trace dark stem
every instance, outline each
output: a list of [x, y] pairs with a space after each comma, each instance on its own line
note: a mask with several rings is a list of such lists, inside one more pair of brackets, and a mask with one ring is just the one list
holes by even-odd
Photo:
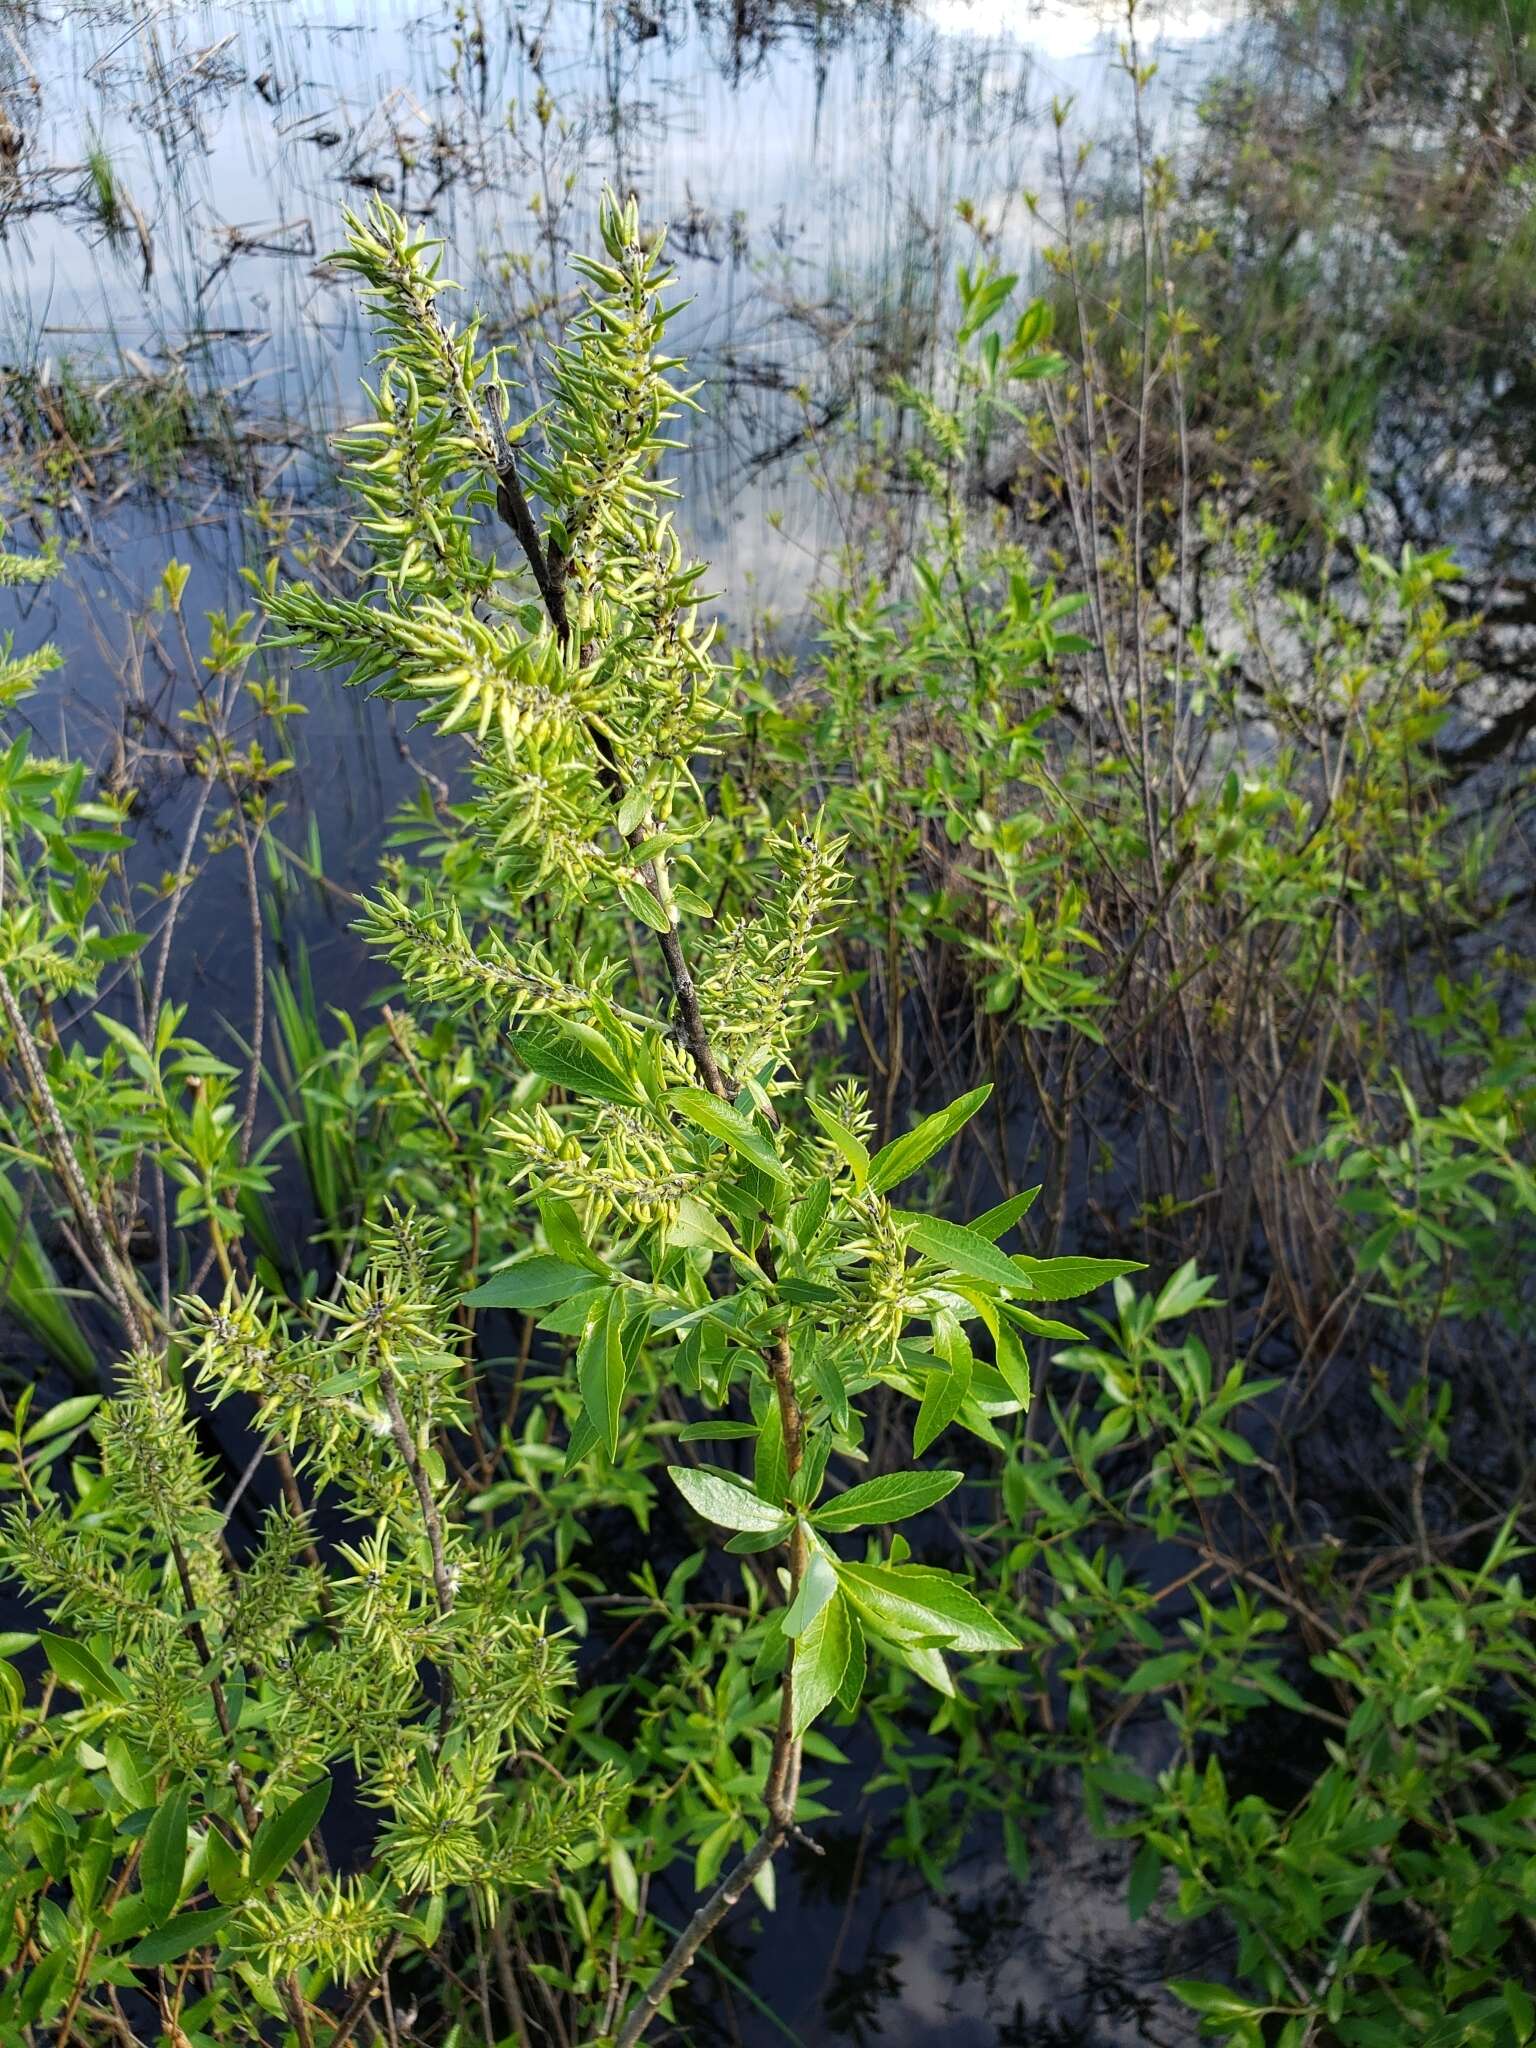
[[[447, 1616], [454, 1605], [455, 1589], [448, 1569], [442, 1524], [428, 1478], [407, 1423], [392, 1372], [381, 1365], [378, 1382], [387, 1407], [393, 1439], [409, 1473], [420, 1505], [431, 1558], [433, 1580], [440, 1615]], [[437, 1665], [441, 1692], [438, 1738], [439, 1746], [448, 1733], [453, 1713], [452, 1676], [445, 1665]]]

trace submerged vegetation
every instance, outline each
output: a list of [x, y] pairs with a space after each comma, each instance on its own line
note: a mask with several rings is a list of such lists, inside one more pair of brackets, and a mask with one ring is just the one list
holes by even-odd
[[[12, 366], [4, 400], [13, 518], [0, 576], [23, 632], [95, 546], [87, 507], [130, 492], [235, 494], [248, 564], [240, 609], [196, 611], [191, 561], [165, 550], [110, 635], [123, 695], [95, 774], [42, 713], [63, 658], [34, 633], [0, 655], [0, 1570], [0, 2043], [514, 2044], [868, 2038], [904, 1994], [898, 1957], [842, 1927], [776, 1991], [775, 1928], [884, 1866], [943, 1896], [982, 1876], [963, 1969], [984, 1982], [1032, 1939], [1066, 1839], [1094, 1841], [1113, 1892], [1094, 1912], [1147, 1935], [1136, 1980], [1106, 1972], [1082, 2021], [1019, 2007], [998, 2040], [1225, 2040], [1250, 2048], [1520, 2048], [1536, 2039], [1536, 1594], [1531, 1591], [1536, 1135], [1518, 494], [1498, 535], [1454, 532], [1455, 490], [1389, 490], [1382, 449], [1436, 375], [1473, 359], [1470, 464], [1502, 449], [1496, 322], [1520, 326], [1529, 27], [1503, 9], [1338, 5], [1280, 25], [1392, 114], [1379, 150], [1299, 98], [1301, 136], [1350, 160], [1287, 174], [1285, 95], [1217, 82], [1202, 138], [1239, 137], [1230, 189], [1157, 155], [1143, 17], [1122, 24], [1127, 160], [1102, 184], [1065, 102], [1050, 110], [1050, 177], [1029, 198], [1039, 297], [1008, 267], [1006, 223], [964, 200], [952, 291], [902, 266], [868, 399], [810, 381], [778, 392], [839, 545], [814, 586], [814, 632], [723, 628], [674, 477], [688, 431], [744, 386], [692, 382], [670, 249], [726, 236], [695, 207], [670, 237], [636, 197], [603, 195], [590, 249], [570, 252], [585, 132], [542, 97], [507, 123], [539, 195], [537, 255], [504, 263], [487, 325], [466, 311], [418, 207], [373, 175], [324, 274], [356, 294], [375, 344], [358, 417], [328, 443], [347, 503], [286, 504], [197, 353]], [[290, 808], [309, 724], [345, 685], [380, 707], [413, 793], [343, 884]], [[1410, 124], [1415, 66], [1380, 37], [1422, 20], [1467, 64], [1446, 128], [1474, 175], [1461, 216]], [[147, 227], [102, 144], [70, 190], [112, 245]], [[491, 30], [474, 8], [454, 18], [452, 89], [487, 96]], [[1437, 331], [1421, 285], [1453, 256], [1457, 315]], [[299, 924], [317, 898], [365, 951]], [[233, 874], [209, 942], [200, 906]], [[1341, 257], [1370, 245], [1371, 291]]]

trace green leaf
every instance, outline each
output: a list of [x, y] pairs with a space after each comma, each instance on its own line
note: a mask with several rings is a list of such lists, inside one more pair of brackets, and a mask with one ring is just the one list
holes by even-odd
[[966, 1094], [944, 1109], [926, 1118], [912, 1130], [884, 1146], [872, 1159], [869, 1172], [869, 1187], [880, 1192], [895, 1187], [949, 1141], [993, 1093], [991, 1084], [986, 1084]]
[[536, 1254], [496, 1273], [461, 1298], [466, 1306], [523, 1309], [543, 1308], [592, 1285], [591, 1271], [547, 1254]]
[[537, 1204], [546, 1239], [554, 1255], [565, 1263], [589, 1267], [595, 1274], [604, 1271], [603, 1261], [586, 1242], [580, 1220], [573, 1205], [562, 1197], [544, 1197]]
[[608, 1853], [608, 1866], [615, 1897], [634, 1916], [640, 1911], [638, 1878], [633, 1862], [628, 1852], [620, 1842], [610, 1842]]
[[1503, 1997], [1505, 2005], [1515, 2029], [1517, 2042], [1527, 2043], [1536, 2029], [1536, 2003], [1529, 1994], [1510, 1980], [1503, 1985]]
[[1216, 1283], [1214, 1277], [1200, 1277], [1194, 1260], [1188, 1260], [1170, 1277], [1157, 1296], [1153, 1318], [1158, 1322], [1183, 1317], [1206, 1305]]
[[664, 1098], [665, 1103], [687, 1121], [724, 1143], [760, 1171], [779, 1183], [787, 1183], [788, 1175], [772, 1146], [752, 1122], [732, 1105], [702, 1089], [688, 1087], [669, 1090]]
[[775, 1534], [787, 1532], [792, 1519], [780, 1508], [760, 1498], [732, 1476], [716, 1469], [668, 1466], [668, 1474], [688, 1502], [700, 1515], [722, 1527], [748, 1533]]
[[515, 1054], [532, 1072], [563, 1087], [577, 1095], [635, 1107], [641, 1099], [633, 1082], [626, 1076], [597, 1032], [568, 1020], [545, 1019], [510, 1034], [508, 1040]]
[[761, 1498], [776, 1503], [783, 1502], [789, 1494], [790, 1480], [781, 1409], [776, 1399], [770, 1398], [764, 1406], [756, 1435], [753, 1464], [753, 1488]]
[[1085, 1336], [1081, 1330], [1056, 1320], [1039, 1316], [1015, 1303], [1007, 1303], [1002, 1305], [1008, 1318], [1021, 1329], [1035, 1335], [1066, 1342], [1081, 1342]]
[[611, 1280], [594, 1277], [591, 1285], [578, 1291], [562, 1302], [546, 1310], [529, 1312], [535, 1315], [540, 1329], [551, 1334], [581, 1338], [585, 1332], [590, 1314], [601, 1303], [612, 1284]]
[[186, 1864], [189, 1789], [185, 1781], [177, 1785], [159, 1805], [144, 1834], [139, 1873], [140, 1888], [151, 1921], [158, 1925], [170, 1919], [179, 1898]]
[[1313, 1711], [1303, 1697], [1269, 1665], [1250, 1665], [1244, 1674], [1269, 1697], [1295, 1712], [1306, 1714]]
[[1019, 1650], [1018, 1640], [952, 1575], [932, 1567], [840, 1564], [837, 1573], [844, 1592], [881, 1632], [899, 1640], [937, 1640], [957, 1649], [979, 1652]]
[[111, 1736], [104, 1743], [103, 1748], [108, 1774], [113, 1787], [131, 1810], [137, 1810], [152, 1803], [155, 1795], [152, 1774], [120, 1736]]
[[818, 1529], [839, 1533], [896, 1522], [927, 1510], [948, 1496], [964, 1477], [958, 1471], [914, 1472], [897, 1473], [856, 1485], [816, 1510], [812, 1518]]
[[938, 1359], [925, 1373], [922, 1397], [913, 1432], [914, 1452], [920, 1456], [960, 1413], [972, 1386], [974, 1361], [970, 1343], [955, 1318], [946, 1312], [936, 1318], [934, 1349]]
[[783, 1616], [782, 1627], [784, 1635], [792, 1640], [800, 1637], [814, 1621], [837, 1590], [836, 1572], [820, 1550], [812, 1552], [798, 1592]]
[[172, 1920], [163, 1928], [145, 1937], [129, 1954], [128, 1962], [140, 1968], [165, 1964], [210, 1941], [230, 1916], [230, 1909], [221, 1907], [184, 1913]]
[[571, 1428], [563, 1468], [568, 1474], [599, 1442], [598, 1430], [584, 1411], [576, 1419]]
[[1267, 2005], [1257, 2004], [1226, 1986], [1202, 1980], [1169, 1979], [1166, 1988], [1183, 2002], [1202, 2014], [1231, 2018], [1242, 2018], [1261, 2015], [1271, 2009]]
[[50, 1666], [60, 1681], [83, 1698], [120, 1700], [129, 1696], [126, 1681], [117, 1673], [105, 1666], [84, 1645], [73, 1639], [46, 1631], [39, 1631], [39, 1638]]
[[1153, 1843], [1143, 1841], [1133, 1862], [1128, 1889], [1128, 1915], [1133, 1924], [1143, 1918], [1157, 1896], [1163, 1865], [1161, 1854]]
[[262, 1822], [252, 1842], [249, 1860], [250, 1879], [253, 1886], [266, 1887], [281, 1873], [311, 1834], [324, 1812], [331, 1792], [331, 1778], [327, 1775], [322, 1777], [280, 1812], [267, 1816]]
[[721, 1223], [706, 1205], [695, 1197], [684, 1195], [678, 1203], [676, 1216], [667, 1229], [668, 1244], [685, 1247], [695, 1246], [719, 1252], [728, 1257], [736, 1256], [736, 1248]]
[[836, 1360], [824, 1346], [818, 1345], [813, 1352], [811, 1363], [811, 1376], [813, 1383], [826, 1402], [833, 1425], [838, 1431], [846, 1431], [849, 1425], [851, 1412], [847, 1388]]
[[1025, 1408], [1029, 1405], [1032, 1389], [1030, 1367], [1024, 1347], [1007, 1315], [999, 1312], [994, 1332], [994, 1348], [997, 1370], [1015, 1399]]
[[210, 1823], [206, 1839], [206, 1867], [209, 1886], [222, 1904], [231, 1906], [243, 1897], [248, 1887], [239, 1855], [218, 1826]]
[[865, 1684], [867, 1665], [867, 1655], [864, 1633], [857, 1613], [849, 1601], [841, 1600], [850, 1639], [849, 1656], [837, 1694], [838, 1703], [851, 1714], [857, 1709]]
[[22, 1439], [25, 1445], [61, 1434], [83, 1422], [99, 1405], [102, 1396], [93, 1394], [73, 1397], [58, 1403], [30, 1425]]
[[1176, 1681], [1196, 1663], [1196, 1657], [1193, 1651], [1172, 1651], [1146, 1660], [1137, 1666], [1123, 1683], [1122, 1690], [1134, 1694], [1160, 1689]]
[[587, 1415], [612, 1459], [617, 1457], [623, 1399], [627, 1381], [627, 1371], [622, 1342], [624, 1303], [621, 1290], [614, 1286], [590, 1315], [577, 1357], [577, 1377]]
[[619, 832], [627, 838], [638, 829], [648, 814], [651, 800], [647, 787], [643, 782], [632, 785], [624, 795], [617, 812], [617, 824]]
[[697, 1849], [694, 1870], [694, 1886], [696, 1891], [703, 1891], [711, 1887], [723, 1863], [725, 1855], [734, 1840], [739, 1824], [733, 1813], [718, 1824], [705, 1838]]
[[900, 1218], [913, 1224], [908, 1236], [913, 1247], [948, 1270], [981, 1281], [994, 1288], [1027, 1295], [1032, 1292], [1030, 1280], [1015, 1261], [979, 1233], [936, 1217], [913, 1216], [907, 1211]]
[[836, 1699], [845, 1682], [855, 1649], [854, 1621], [840, 1593], [823, 1604], [795, 1644], [792, 1667], [793, 1733], [798, 1739], [813, 1722]]
[[791, 1277], [781, 1277], [776, 1290], [780, 1299], [793, 1305], [810, 1306], [822, 1306], [837, 1304], [842, 1298], [836, 1290], [817, 1283]]
[[795, 1203], [790, 1215], [790, 1229], [795, 1242], [803, 1253], [809, 1253], [820, 1231], [830, 1207], [831, 1185], [828, 1175], [820, 1174], [813, 1181], [802, 1198]]
[[973, 294], [969, 299], [962, 322], [956, 334], [957, 344], [968, 340], [990, 320], [1007, 300], [1018, 281], [1015, 274], [1001, 274], [978, 282]]
[[1145, 1269], [1145, 1262], [1073, 1256], [1040, 1261], [1020, 1254], [1015, 1262], [1030, 1279], [1032, 1298], [1048, 1301], [1066, 1300], [1084, 1295], [1119, 1277]]
[[970, 1369], [968, 1364], [949, 1366], [937, 1365], [928, 1372], [913, 1434], [914, 1453], [920, 1457], [953, 1421], [963, 1405], [969, 1389]]
[[637, 878], [618, 880], [617, 890], [626, 907], [638, 921], [658, 932], [665, 933], [671, 930], [671, 919], [652, 890]]
[[814, 1096], [806, 1096], [806, 1103], [819, 1126], [841, 1154], [849, 1167], [857, 1190], [862, 1192], [867, 1184], [871, 1166], [870, 1156], [866, 1147], [856, 1134], [837, 1118], [835, 1114]]
[[1037, 1184], [969, 1221], [968, 1227], [993, 1242], [999, 1239], [1030, 1210], [1041, 1191], [1042, 1184]]

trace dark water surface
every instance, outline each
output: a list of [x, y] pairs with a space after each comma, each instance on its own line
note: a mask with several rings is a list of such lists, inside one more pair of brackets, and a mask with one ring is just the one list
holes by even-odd
[[[1114, 10], [1062, 1], [932, 0], [932, 5], [648, 7], [568, 0], [484, 8], [270, 0], [218, 6], [137, 2], [133, 9], [71, 4], [0, 10], [0, 91], [23, 140], [21, 195], [1, 204], [5, 364], [59, 385], [180, 368], [193, 395], [228, 409], [239, 491], [212, 472], [166, 497], [135, 488], [91, 494], [73, 478], [58, 521], [73, 541], [69, 580], [25, 606], [17, 639], [56, 638], [68, 664], [35, 713], [46, 732], [95, 754], [120, 700], [118, 611], [142, 601], [172, 554], [194, 565], [187, 610], [240, 606], [239, 568], [264, 552], [241, 493], [303, 518], [330, 481], [323, 434], [359, 412], [357, 385], [370, 351], [346, 282], [320, 259], [339, 242], [341, 209], [381, 191], [447, 242], [446, 267], [500, 338], [528, 337], [537, 307], [571, 288], [565, 255], [589, 242], [602, 181], [637, 190], [648, 219], [670, 221], [687, 311], [672, 332], [707, 388], [676, 468], [685, 541], [710, 563], [727, 624], [741, 632], [766, 614], [791, 641], [808, 629], [808, 595], [841, 538], [834, 508], [808, 484], [805, 460], [817, 438], [859, 426], [892, 369], [922, 369], [970, 239], [954, 209], [967, 196], [985, 211], [1003, 255], [1027, 264], [1033, 236], [1021, 194], [1044, 176], [1052, 97], [1075, 97], [1087, 127], [1119, 118], [1123, 98]], [[332, 679], [305, 684], [299, 782], [288, 790], [292, 844], [317, 827], [328, 873], [347, 884], [371, 875], [382, 819], [418, 782], [378, 709], [360, 718]], [[1170, 119], [1225, 46], [1228, 9], [1177, 5], [1146, 13], [1141, 35], [1160, 44], [1162, 105]], [[186, 918], [216, 955], [240, 893], [235, 873], [207, 877]], [[101, 150], [126, 200], [112, 232], [93, 209], [88, 160]], [[171, 845], [190, 794], [158, 789], [157, 824]], [[536, 352], [527, 348], [529, 402], [538, 398]]]

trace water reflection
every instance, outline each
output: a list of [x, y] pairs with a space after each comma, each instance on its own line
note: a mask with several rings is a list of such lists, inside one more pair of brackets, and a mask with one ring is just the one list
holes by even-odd
[[[1117, 90], [1110, 10], [1081, 6], [756, 6], [527, 5], [484, 11], [368, 0], [348, 9], [250, 3], [142, 8], [128, 30], [119, 11], [76, 6], [19, 15], [0, 51], [4, 98], [20, 140], [6, 221], [9, 361], [87, 377], [180, 364], [195, 389], [228, 394], [242, 422], [265, 428], [251, 463], [264, 491], [303, 489], [314, 434], [351, 413], [364, 348], [346, 290], [318, 256], [335, 244], [340, 207], [380, 191], [446, 238], [449, 272], [467, 284], [510, 344], [543, 328], [569, 288], [563, 257], [588, 236], [600, 181], [638, 189], [650, 216], [672, 220], [689, 311], [678, 340], [712, 383], [711, 401], [680, 471], [694, 543], [713, 557], [738, 617], [757, 605], [798, 616], [814, 566], [837, 537], [822, 503], [783, 475], [783, 457], [868, 402], [881, 371], [921, 367], [967, 235], [953, 215], [959, 197], [975, 199], [1007, 252], [1028, 249], [1023, 190], [1039, 178], [1049, 99], [1073, 94], [1091, 117]], [[1158, 16], [1182, 61], [1221, 25], [1217, 10], [1175, 7]]]
[[[387, 0], [296, 6], [285, 0], [114, 7], [57, 3], [4, 8], [1, 53], [6, 419], [18, 490], [37, 491], [70, 544], [68, 577], [14, 603], [19, 644], [55, 638], [67, 659], [34, 710], [49, 745], [74, 746], [110, 770], [123, 741], [122, 617], [143, 605], [171, 555], [191, 563], [188, 614], [242, 606], [241, 565], [260, 561], [278, 534], [335, 548], [347, 539], [324, 437], [353, 415], [370, 346], [345, 283], [325, 261], [345, 207], [382, 192], [447, 242], [446, 265], [517, 361], [536, 404], [539, 350], [570, 303], [566, 255], [588, 237], [602, 179], [639, 190], [650, 218], [671, 220], [687, 310], [675, 332], [707, 388], [677, 468], [686, 541], [710, 560], [728, 624], [741, 632], [766, 614], [791, 645], [809, 630], [809, 595], [844, 536], [827, 498], [810, 487], [804, 457], [829, 435], [867, 432], [893, 370], [922, 375], [969, 232], [954, 215], [962, 196], [982, 208], [1003, 252], [1028, 258], [1026, 187], [1039, 176], [1052, 96], [1075, 95], [1090, 114], [1117, 101], [1115, 9], [1050, 0], [1043, 4], [679, 5], [550, 0], [493, 9]], [[312, 848], [342, 888], [371, 876], [392, 809], [413, 792], [434, 749], [323, 679], [303, 679], [297, 774], [285, 787], [287, 844]], [[232, 935], [244, 917], [237, 873], [206, 873], [185, 919], [177, 993], [214, 1017], [236, 1014]], [[278, 939], [351, 987], [365, 971], [333, 891], [287, 894]], [[195, 797], [170, 758], [135, 781], [146, 804], [132, 881], [152, 882], [173, 859]], [[1226, 11], [1173, 5], [1150, 17], [1168, 36], [1164, 102], [1171, 111], [1220, 46]]]

